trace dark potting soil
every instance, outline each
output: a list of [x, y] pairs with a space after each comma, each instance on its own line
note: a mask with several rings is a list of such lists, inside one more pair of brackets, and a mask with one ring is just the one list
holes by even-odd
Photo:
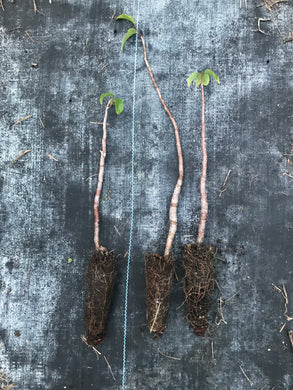
[[116, 255], [112, 252], [99, 250], [95, 250], [90, 257], [86, 273], [87, 289], [86, 311], [85, 316], [86, 335], [87, 343], [94, 346], [98, 345], [103, 339], [105, 335], [105, 327], [113, 293], [116, 276]]
[[208, 326], [208, 321], [206, 317], [208, 313], [210, 305], [209, 300], [209, 294], [214, 288], [215, 283], [214, 274], [214, 267], [213, 263], [215, 252], [215, 248], [211, 246], [194, 244], [190, 244], [183, 247], [183, 263], [185, 272], [184, 285], [185, 298], [187, 314], [187, 318], [193, 329], [195, 334], [199, 336], [203, 336]]
[[145, 267], [146, 289], [146, 311], [148, 327], [151, 333], [152, 331], [157, 336], [161, 336], [166, 328], [167, 319], [169, 307], [169, 299], [174, 273], [174, 260], [172, 256], [169, 256], [168, 261], [159, 255], [150, 253], [145, 256]]

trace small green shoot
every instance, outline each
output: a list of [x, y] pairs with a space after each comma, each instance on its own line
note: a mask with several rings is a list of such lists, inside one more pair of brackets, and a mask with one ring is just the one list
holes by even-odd
[[109, 93], [102, 93], [100, 96], [99, 100], [101, 105], [103, 104], [103, 100], [105, 97], [109, 97], [111, 98], [108, 103], [112, 106], [114, 105], [115, 107], [116, 114], [118, 115], [122, 112], [124, 107], [124, 103], [122, 99], [118, 98], [115, 98], [113, 93], [111, 92], [107, 92]]
[[131, 22], [134, 26], [134, 28], [130, 28], [125, 35], [122, 42], [121, 47], [121, 51], [123, 51], [123, 48], [127, 40], [134, 35], [137, 34], [137, 30], [135, 24], [134, 18], [132, 16], [124, 14], [120, 14], [116, 19], [117, 20], [127, 20]]
[[68, 264], [72, 263], [73, 259], [72, 258], [68, 258], [67, 263], [68, 261]]
[[100, 96], [100, 103], [102, 106], [103, 100], [105, 97], [110, 97], [114, 98], [114, 94], [111, 92], [107, 92], [109, 93], [102, 93]]
[[200, 73], [196, 72], [195, 72], [190, 75], [187, 80], [188, 86], [189, 88], [193, 82], [194, 82], [196, 86], [200, 86], [201, 84], [205, 86], [207, 86], [208, 85], [210, 81], [210, 77], [211, 77], [215, 78], [218, 83], [220, 84], [220, 81], [218, 76], [210, 69], [207, 69]]
[[123, 14], [119, 15], [116, 19], [117, 20], [122, 19], [130, 21], [135, 27], [135, 21], [133, 17], [129, 15]]
[[122, 42], [121, 47], [121, 51], [123, 51], [123, 48], [126, 42], [129, 38], [137, 33], [136, 29], [134, 28], [130, 28], [125, 35]]

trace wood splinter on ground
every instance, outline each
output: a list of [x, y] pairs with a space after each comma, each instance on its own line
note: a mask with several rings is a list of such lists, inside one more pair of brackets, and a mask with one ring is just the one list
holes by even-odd
[[34, 40], [26, 30], [25, 33], [32, 42], [34, 43]]
[[4, 390], [8, 390], [13, 388], [14, 386], [13, 382], [12, 384], [9, 385], [2, 389]]
[[40, 123], [43, 129], [44, 127], [45, 129], [45, 126], [41, 118], [39, 118]]
[[32, 115], [27, 115], [27, 116], [19, 118], [15, 123], [16, 124], [18, 124], [32, 117]]
[[288, 2], [288, 0], [264, 0], [264, 4], [261, 5], [265, 5], [266, 8], [270, 11], [272, 10], [274, 6], [276, 6], [281, 3]]
[[3, 371], [1, 367], [0, 368], [0, 386], [1, 390], [7, 390], [12, 389], [15, 385], [14, 383], [8, 384], [10, 381], [8, 377], [4, 371]]
[[168, 355], [162, 352], [161, 351], [159, 348], [157, 349], [160, 354], [165, 357], [173, 360], [181, 360], [181, 358], [176, 357]]
[[289, 330], [288, 332], [288, 336], [292, 347], [293, 349], [293, 330]]
[[26, 154], [32, 151], [28, 149], [29, 150], [26, 150], [19, 155], [14, 159], [10, 165], [10, 168], [21, 158]]
[[240, 365], [240, 369], [243, 374], [247, 380], [250, 384], [252, 386], [254, 383], [248, 376], [242, 367]]
[[45, 154], [51, 159], [56, 162], [58, 162], [58, 158], [57, 160], [55, 157], [48, 153]]
[[33, 2], [33, 7], [35, 14], [39, 13], [39, 14], [43, 15], [42, 14], [37, 7], [36, 2], [36, 0], [32, 0]]
[[[247, 0], [244, 0], [244, 3], [246, 9], [247, 7]], [[240, 4], [239, 5], [241, 9], [242, 7], [242, 0], [240, 0]]]
[[225, 192], [227, 189], [226, 184], [230, 175], [231, 171], [231, 170], [230, 168], [226, 176], [222, 185], [222, 187], [219, 194], [219, 197], [221, 197], [224, 191]]
[[268, 35], [268, 33], [267, 33], [263, 30], [261, 28], [261, 22], [266, 22], [271, 21], [270, 19], [262, 18], [258, 18], [258, 20], [257, 24], [258, 28], [255, 30], [251, 30], [255, 32], [260, 32], [261, 34]]

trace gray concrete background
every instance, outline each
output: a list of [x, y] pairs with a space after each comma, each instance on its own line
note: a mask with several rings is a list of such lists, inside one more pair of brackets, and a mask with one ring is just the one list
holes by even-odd
[[[168, 207], [177, 175], [177, 161], [172, 127], [159, 101], [143, 62], [142, 48], [139, 44], [137, 69], [135, 145], [135, 199], [133, 256], [131, 261], [127, 345], [127, 389], [234, 390], [257, 389], [270, 390], [293, 389], [292, 349], [287, 333], [293, 326], [290, 320], [283, 331], [278, 332], [285, 321], [283, 296], [272, 289], [272, 283], [280, 287], [285, 284], [288, 295], [288, 316], [293, 312], [292, 261], [293, 185], [293, 162], [281, 156], [292, 153], [293, 126], [292, 109], [292, 41], [284, 44], [278, 30], [288, 38], [292, 29], [293, 4], [291, 0], [270, 12], [260, 2], [231, 0], [223, 1], [151, 0], [140, 4], [140, 25], [146, 41], [149, 60], [162, 93], [180, 128], [185, 162], [185, 178], [178, 211], [179, 223], [174, 246], [178, 278], [172, 291], [168, 328], [161, 339], [153, 341], [148, 333], [145, 322], [144, 285], [144, 253], [149, 250], [162, 253], [168, 229]], [[10, 381], [2, 381], [2, 388], [13, 382], [18, 390], [96, 389], [111, 390], [121, 389], [123, 321], [126, 261], [124, 255], [128, 248], [130, 220], [130, 179], [132, 100], [134, 40], [126, 44], [124, 53], [120, 53], [120, 43], [129, 25], [125, 22], [115, 23], [112, 17], [124, 12], [137, 16], [137, 4], [131, 1], [36, 1], [42, 14], [34, 14], [32, 1], [2, 1], [6, 11], [1, 11], [0, 50], [1, 59], [0, 76], [0, 191], [0, 365]], [[199, 218], [200, 136], [200, 91], [187, 88], [186, 80], [189, 73], [209, 67], [221, 77], [220, 87], [214, 81], [206, 89], [206, 118], [209, 164], [208, 169], [208, 196], [210, 208], [205, 242], [218, 244], [227, 263], [216, 262], [218, 289], [214, 295], [210, 332], [205, 338], [194, 337], [184, 317], [182, 284], [181, 247], [194, 239]], [[93, 246], [93, 221], [92, 208], [102, 127], [90, 123], [103, 120], [103, 110], [97, 103], [98, 94], [111, 90], [125, 101], [125, 111], [118, 117], [112, 112], [109, 117], [108, 151], [101, 212], [102, 243], [119, 254], [118, 280], [106, 339], [100, 347], [100, 358], [82, 342], [85, 292], [84, 274], [88, 258]], [[225, 321], [217, 326], [219, 296], [227, 301], [222, 310]], [[258, 18], [271, 19], [260, 24], [267, 35], [256, 32]], [[219, 197], [222, 184], [230, 168], [227, 190]], [[11, 167], [13, 159], [27, 149], [32, 150]], [[17, 125], [17, 120], [28, 115], [33, 116]], [[115, 382], [104, 357], [112, 367]], [[58, 161], [48, 158], [47, 153], [55, 157]]]

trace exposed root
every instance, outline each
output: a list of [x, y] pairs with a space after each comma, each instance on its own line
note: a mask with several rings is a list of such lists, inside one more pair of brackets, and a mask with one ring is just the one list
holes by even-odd
[[203, 336], [208, 326], [208, 322], [206, 317], [209, 309], [209, 294], [214, 288], [215, 283], [213, 262], [215, 251], [213, 247], [204, 245], [192, 244], [184, 246], [183, 256], [183, 260], [185, 272], [184, 287], [185, 297], [187, 312], [187, 318], [194, 330], [194, 333], [199, 336]]
[[104, 358], [105, 360], [111, 375], [114, 381], [116, 381], [116, 379], [113, 372], [112, 368], [108, 360], [104, 354]]
[[284, 300], [284, 312], [283, 314], [286, 320], [285, 321], [282, 325], [279, 332], [281, 333], [284, 329], [286, 326], [287, 322], [289, 322], [293, 320], [293, 317], [288, 315], [288, 306], [289, 302], [287, 290], [284, 284], [283, 285], [281, 288], [277, 286], [274, 284], [272, 284], [274, 290], [281, 294]]
[[169, 299], [172, 282], [174, 275], [174, 258], [170, 255], [167, 261], [161, 256], [154, 254], [148, 254], [145, 258], [146, 295], [146, 311], [148, 327], [151, 333], [153, 332], [157, 336], [161, 336], [166, 328], [167, 319], [169, 307]]
[[113, 292], [116, 276], [116, 272], [115, 268], [116, 264], [116, 258], [114, 253], [106, 250], [95, 250], [92, 254], [89, 261], [86, 274], [87, 288], [87, 301], [85, 318], [86, 332], [86, 339], [88, 344], [92, 346], [96, 346], [104, 339], [105, 333], [105, 327]]

